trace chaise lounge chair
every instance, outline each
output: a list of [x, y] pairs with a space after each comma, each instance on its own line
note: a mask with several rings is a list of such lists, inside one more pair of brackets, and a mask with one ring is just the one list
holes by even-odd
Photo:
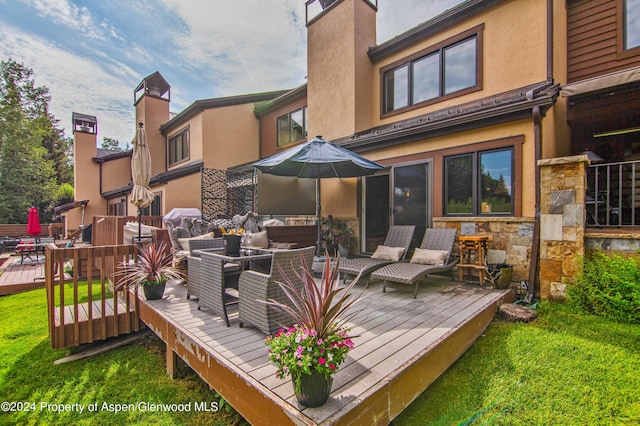
[[[375, 270], [395, 261], [403, 260], [405, 257], [412, 239], [415, 228], [413, 225], [392, 225], [389, 230], [382, 246], [378, 246], [375, 253], [370, 257], [361, 257], [341, 259], [339, 269], [340, 273], [344, 275], [344, 283], [347, 284], [347, 278], [353, 279], [359, 274], [366, 278], [366, 288], [368, 288], [371, 274]], [[387, 252], [391, 252], [398, 248], [404, 249], [397, 257], [387, 256]], [[395, 255], [401, 250], [396, 250]], [[377, 254], [382, 251], [382, 255]]]
[[428, 228], [425, 232], [421, 245], [414, 254], [410, 262], [401, 262], [389, 264], [373, 272], [371, 278], [383, 281], [383, 293], [387, 287], [400, 288], [414, 287], [414, 298], [417, 297], [419, 282], [429, 274], [451, 271], [459, 261], [452, 257], [453, 246], [456, 238], [456, 229], [438, 229]]

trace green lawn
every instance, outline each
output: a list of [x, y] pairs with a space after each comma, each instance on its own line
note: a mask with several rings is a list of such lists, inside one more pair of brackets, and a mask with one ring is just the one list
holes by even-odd
[[[640, 326], [620, 324], [573, 312], [563, 305], [542, 304], [539, 319], [530, 324], [514, 324], [496, 320], [470, 350], [395, 420], [393, 425], [454, 425], [463, 424], [548, 425], [621, 425], [640, 424]], [[188, 373], [176, 380], [169, 379], [165, 372], [163, 343], [151, 336], [141, 342], [81, 361], [55, 366], [53, 361], [67, 355], [68, 351], [51, 350], [47, 333], [45, 290], [35, 291], [0, 298], [0, 401], [28, 402], [21, 412], [0, 412], [0, 424], [166, 424], [184, 425], [215, 424], [226, 425], [243, 423], [243, 419], [233, 411], [204, 412], [196, 410], [195, 403], [214, 408], [220, 399], [196, 376]], [[150, 404], [191, 404], [189, 411], [158, 412], [150, 411]], [[83, 413], [68, 410], [60, 412], [42, 404], [82, 404], [85, 408]], [[104, 407], [103, 404], [134, 404], [132, 411], [115, 413], [116, 405]], [[99, 409], [95, 412], [88, 411], [90, 405], [97, 403]]]
[[[20, 412], [5, 412], [5, 406], [0, 412], [0, 424], [77, 424], [126, 425], [130, 424], [197, 425], [226, 425], [239, 423], [242, 419], [237, 413], [222, 408], [215, 412], [220, 403], [219, 397], [195, 375], [191, 374], [172, 381], [165, 372], [164, 345], [156, 337], [146, 338], [140, 342], [80, 361], [54, 366], [53, 361], [68, 355], [69, 351], [51, 350], [48, 336], [45, 291], [42, 289], [0, 298], [0, 402], [8, 401], [21, 402], [11, 408], [22, 408]], [[185, 404], [169, 411], [152, 411], [153, 405], [162, 403]], [[85, 408], [83, 413], [72, 411], [74, 402]], [[57, 412], [59, 404], [71, 404]], [[129, 408], [134, 410], [115, 413], [115, 410]], [[98, 402], [97, 410], [91, 413], [88, 407], [94, 408]]]
[[562, 304], [543, 304], [538, 319], [531, 324], [517, 324], [495, 320], [470, 350], [396, 419], [393, 425], [457, 425], [461, 424], [548, 425], [640, 425], [640, 325], [621, 324], [573, 312]]

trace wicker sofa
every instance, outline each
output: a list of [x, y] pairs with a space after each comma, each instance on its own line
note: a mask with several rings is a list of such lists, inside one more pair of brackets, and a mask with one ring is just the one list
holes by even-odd
[[[300, 274], [300, 268], [302, 264], [301, 255], [309, 272], [312, 265], [315, 247], [311, 246], [306, 248], [274, 251], [270, 272], [267, 274], [250, 270], [245, 271], [240, 275], [238, 287], [239, 293], [239, 314], [241, 325], [251, 324], [266, 334], [273, 334], [284, 326], [290, 326], [290, 318], [285, 314], [262, 302], [271, 299], [284, 303], [289, 301], [277, 282], [283, 280], [282, 272], [296, 285], [302, 289], [302, 281], [296, 277], [296, 273]], [[277, 265], [281, 267], [281, 272]]]

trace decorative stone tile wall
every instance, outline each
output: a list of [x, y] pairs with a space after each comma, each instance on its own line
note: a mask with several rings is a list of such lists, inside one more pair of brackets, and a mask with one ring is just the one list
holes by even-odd
[[572, 279], [579, 271], [580, 259], [584, 256], [585, 250], [584, 240], [586, 215], [585, 208], [586, 168], [588, 164], [586, 154], [538, 161], [541, 180], [540, 225], [540, 249], [539, 278], [541, 299], [565, 299], [565, 282]]
[[[488, 263], [505, 263], [514, 267], [512, 282], [516, 283], [528, 278], [534, 223], [533, 218], [518, 218], [476, 217], [472, 218], [433, 218], [433, 228], [446, 228], [457, 229], [459, 235], [490, 235], [492, 240], [488, 245]], [[459, 248], [456, 243], [455, 254], [459, 254]]]

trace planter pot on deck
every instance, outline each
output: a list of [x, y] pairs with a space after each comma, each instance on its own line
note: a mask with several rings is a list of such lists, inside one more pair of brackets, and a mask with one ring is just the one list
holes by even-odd
[[299, 389], [296, 389], [296, 374], [292, 374], [292, 381], [294, 389], [294, 392], [299, 403], [306, 407], [318, 407], [322, 405], [326, 402], [331, 391], [333, 377], [326, 378], [324, 375], [313, 371], [311, 375], [305, 374], [300, 374], [300, 385]]
[[158, 300], [162, 298], [165, 290], [166, 282], [162, 282], [158, 284], [148, 285], [142, 285], [146, 300]]

